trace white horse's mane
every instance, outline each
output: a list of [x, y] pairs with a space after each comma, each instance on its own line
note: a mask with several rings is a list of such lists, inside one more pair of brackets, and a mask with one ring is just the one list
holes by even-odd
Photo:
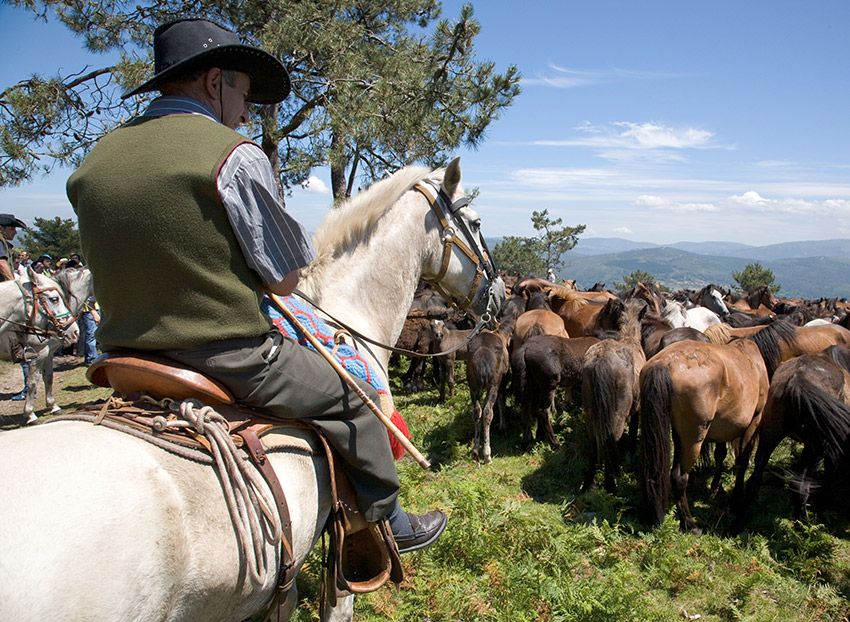
[[432, 171], [426, 167], [410, 166], [398, 171], [391, 176], [373, 184], [365, 191], [346, 201], [336, 208], [331, 209], [314, 235], [314, 244], [317, 254], [316, 258], [307, 269], [308, 273], [315, 274], [334, 257], [365, 241], [374, 229], [377, 222], [399, 198], [421, 180], [429, 178], [439, 181], [442, 177], [443, 169]]

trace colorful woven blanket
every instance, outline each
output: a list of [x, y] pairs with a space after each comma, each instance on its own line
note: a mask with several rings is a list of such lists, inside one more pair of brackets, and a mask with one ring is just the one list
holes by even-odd
[[[370, 364], [354, 348], [344, 343], [336, 343], [334, 339], [335, 330], [318, 316], [315, 309], [306, 302], [290, 296], [278, 297], [286, 307], [297, 319], [349, 373], [369, 383], [379, 395], [382, 410], [392, 413], [390, 419], [410, 439], [410, 433], [404, 420], [394, 407], [388, 388], [379, 374], [375, 373]], [[307, 339], [274, 304], [268, 297], [264, 297], [261, 306], [262, 311], [268, 316], [276, 328], [285, 336], [311, 349], [315, 349]], [[396, 438], [389, 433], [389, 438], [395, 460], [400, 459], [404, 454], [404, 449]]]

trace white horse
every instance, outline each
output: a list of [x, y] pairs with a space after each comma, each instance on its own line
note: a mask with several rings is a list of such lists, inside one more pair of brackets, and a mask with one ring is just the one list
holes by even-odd
[[[0, 518], [0, 620], [127, 621], [239, 621], [256, 614], [273, 596], [280, 561], [277, 545], [265, 542], [265, 553], [272, 561], [272, 569], [261, 582], [250, 581], [214, 468], [177, 457], [137, 438], [83, 422], [62, 421], [0, 433], [0, 478], [4, 487]], [[300, 287], [319, 305], [360, 332], [389, 345], [396, 342], [419, 279], [435, 281], [455, 302], [475, 298], [474, 307], [483, 312], [491, 286], [480, 270], [456, 244], [451, 247], [446, 265], [442, 265], [445, 232], [425, 195], [441, 190], [452, 202], [463, 196], [457, 159], [444, 170], [407, 168], [380, 182], [330, 214], [316, 236], [318, 258], [307, 271]], [[269, 453], [290, 504], [295, 564], [300, 567], [323, 529], [329, 510], [329, 482], [325, 458], [300, 450]], [[445, 217], [455, 231], [468, 228], [477, 254], [485, 248], [479, 229], [479, 216], [470, 208], [455, 204], [456, 212]], [[353, 596], [329, 603], [325, 619], [352, 619]], [[385, 371], [389, 352], [379, 351], [376, 364]], [[297, 601], [294, 586], [285, 599], [288, 607]], [[424, 193], [413, 188], [424, 179]]]
[[21, 355], [30, 367], [26, 380], [26, 398], [23, 409], [29, 423], [35, 420], [34, 410], [39, 377], [44, 380], [46, 408], [53, 412], [60, 411], [53, 396], [53, 355], [62, 344], [69, 346], [76, 342], [79, 335], [78, 327], [64, 300], [56, 283], [49, 278], [30, 269], [28, 273], [30, 283], [23, 283], [17, 280], [0, 282], [0, 359], [21, 361]]
[[704, 332], [705, 329], [722, 321], [718, 315], [706, 307], [698, 306], [687, 308], [682, 303], [672, 300], [667, 300], [662, 313], [663, 318], [671, 323], [674, 328], [683, 327], [690, 327]]

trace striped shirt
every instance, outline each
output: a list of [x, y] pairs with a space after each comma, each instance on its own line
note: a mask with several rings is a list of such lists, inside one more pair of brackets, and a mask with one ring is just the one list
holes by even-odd
[[[217, 188], [232, 228], [249, 266], [256, 271], [266, 285], [281, 282], [287, 274], [308, 264], [315, 254], [309, 237], [301, 225], [285, 211], [269, 160], [260, 147], [253, 143], [242, 143], [228, 156], [218, 174]], [[172, 114], [196, 114], [205, 116], [218, 123], [214, 113], [199, 101], [187, 97], [163, 96], [154, 100], [142, 116], [162, 116]]]

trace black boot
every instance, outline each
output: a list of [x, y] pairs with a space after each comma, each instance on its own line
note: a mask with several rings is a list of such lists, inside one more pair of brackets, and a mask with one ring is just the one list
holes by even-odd
[[420, 515], [410, 514], [404, 511], [397, 503], [389, 518], [394, 538], [398, 547], [399, 553], [406, 553], [427, 548], [435, 542], [443, 532], [447, 524], [447, 517], [443, 512], [436, 510]]

